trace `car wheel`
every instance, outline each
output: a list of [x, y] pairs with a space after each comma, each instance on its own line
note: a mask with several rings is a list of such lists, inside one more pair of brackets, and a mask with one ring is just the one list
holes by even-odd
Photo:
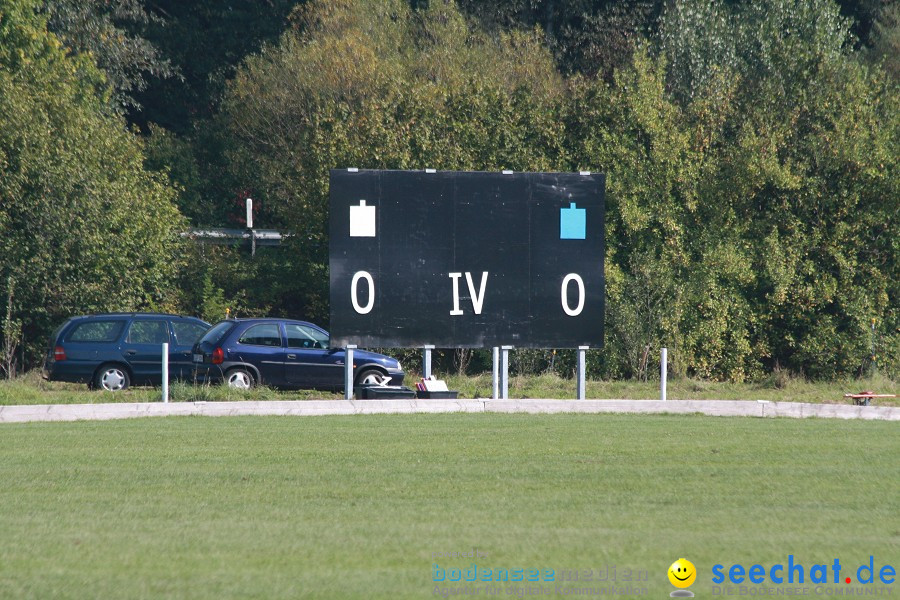
[[368, 369], [361, 372], [357, 379], [357, 385], [378, 385], [384, 375], [383, 373], [375, 369]]
[[225, 382], [228, 387], [239, 389], [249, 389], [255, 385], [255, 382], [252, 374], [247, 370], [238, 368], [228, 371], [225, 378]]
[[96, 373], [93, 382], [93, 389], [109, 391], [122, 391], [127, 389], [130, 385], [130, 377], [127, 370], [123, 366], [115, 364], [107, 364], [101, 366]]

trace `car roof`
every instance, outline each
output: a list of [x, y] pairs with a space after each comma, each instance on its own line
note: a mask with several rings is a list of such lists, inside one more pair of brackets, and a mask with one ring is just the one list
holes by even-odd
[[288, 318], [266, 317], [247, 317], [243, 318], [233, 318], [225, 319], [219, 322], [250, 323], [261, 323], [274, 322], [295, 323], [314, 326], [321, 329], [321, 327], [312, 322]]
[[206, 323], [202, 319], [192, 316], [166, 313], [148, 312], [108, 312], [106, 313], [99, 313], [84, 315], [73, 316], [69, 320], [115, 317], [143, 317], [166, 318], [177, 318], [197, 320]]

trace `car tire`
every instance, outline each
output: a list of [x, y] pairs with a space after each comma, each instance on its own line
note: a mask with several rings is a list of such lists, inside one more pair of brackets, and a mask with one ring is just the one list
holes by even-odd
[[381, 378], [385, 376], [384, 373], [376, 369], [364, 369], [358, 376], [356, 380], [356, 386], [369, 385], [374, 385], [380, 382]]
[[98, 390], [115, 392], [127, 390], [130, 385], [130, 376], [128, 371], [123, 365], [112, 363], [108, 363], [101, 366], [96, 372], [91, 387]]
[[236, 368], [228, 371], [225, 375], [224, 382], [227, 387], [238, 389], [249, 389], [255, 386], [255, 380], [252, 373], [243, 368]]

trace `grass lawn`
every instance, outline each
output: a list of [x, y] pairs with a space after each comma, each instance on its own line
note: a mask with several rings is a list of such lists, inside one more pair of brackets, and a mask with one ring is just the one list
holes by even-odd
[[[683, 555], [700, 571], [692, 590], [700, 597], [712, 597], [711, 565], [786, 563], [788, 553], [807, 566], [841, 561], [850, 576], [873, 555], [877, 569], [887, 563], [900, 570], [900, 444], [896, 422], [733, 418], [686, 416], [441, 414], [334, 417], [163, 418], [102, 422], [7, 424], [0, 427], [0, 598], [433, 598], [433, 563], [448, 567], [569, 569], [617, 568], [619, 586], [625, 569], [646, 571], [648, 595], [660, 599], [673, 590], [666, 577], [667, 566]], [[466, 552], [474, 547], [487, 557], [432, 559], [434, 552]]]
[[[161, 402], [161, 392], [159, 388], [145, 387], [132, 387], [122, 392], [111, 392], [91, 390], [84, 384], [43, 381], [38, 372], [31, 372], [12, 381], [0, 380], [0, 405], [69, 404], [113, 403], [128, 402]], [[317, 390], [292, 390], [282, 391], [264, 387], [247, 390], [238, 390], [219, 385], [195, 385], [174, 381], [170, 386], [170, 402], [266, 400], [343, 399], [343, 394]]]
[[[867, 390], [890, 394], [900, 394], [899, 383], [882, 376], [864, 379], [830, 382], [812, 382], [781, 374], [757, 382], [741, 383], [705, 381], [685, 378], [668, 380], [668, 399], [721, 400], [760, 400], [851, 404], [842, 394]], [[37, 370], [11, 381], [0, 381], [0, 405], [93, 403], [110, 402], [154, 402], [160, 400], [160, 390], [151, 388], [134, 388], [118, 393], [91, 391], [85, 385], [42, 381]], [[175, 402], [192, 401], [340, 399], [344, 394], [309, 390], [285, 391], [261, 388], [248, 391], [232, 390], [221, 387], [173, 383], [170, 387], [170, 399]], [[538, 376], [515, 376], [510, 379], [509, 398], [575, 399], [576, 381], [556, 374], [546, 374]], [[587, 397], [599, 399], [657, 399], [659, 395], [659, 382], [588, 380]], [[446, 379], [451, 389], [459, 391], [461, 398], [491, 398], [492, 382], [490, 373], [472, 376], [440, 375]], [[882, 406], [900, 406], [900, 399], [877, 399], [874, 404]], [[411, 388], [420, 375], [411, 372], [405, 380]]]
[[[673, 400], [757, 400], [851, 404], [850, 400], [844, 398], [842, 394], [870, 390], [888, 394], [900, 394], [900, 386], [889, 378], [878, 376], [866, 379], [828, 382], [810, 382], [798, 377], [782, 376], [772, 376], [761, 381], [741, 383], [706, 381], [686, 378], [670, 379], [667, 383], [667, 398]], [[549, 398], [574, 399], [576, 394], [574, 379], [563, 378], [552, 373], [538, 376], [510, 377], [509, 398]], [[659, 381], [644, 382], [631, 380], [609, 381], [588, 380], [586, 384], [586, 397], [597, 399], [659, 399]], [[492, 397], [492, 379], [490, 374], [462, 377], [447, 375], [448, 385], [453, 389], [460, 390], [461, 397]], [[874, 404], [884, 406], [896, 406], [900, 404], [897, 398], [876, 400]]]

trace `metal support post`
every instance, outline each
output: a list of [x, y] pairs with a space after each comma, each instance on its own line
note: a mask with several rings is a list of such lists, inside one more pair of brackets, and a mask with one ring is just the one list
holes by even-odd
[[577, 363], [577, 385], [576, 396], [578, 400], [584, 400], [586, 397], [586, 352], [589, 348], [589, 346], [578, 346]]
[[500, 375], [501, 383], [501, 389], [500, 391], [502, 400], [508, 399], [508, 380], [509, 352], [514, 346], [500, 346], [501, 363], [500, 367], [501, 371]]
[[499, 398], [499, 347], [492, 347], [492, 398], [496, 400]]
[[355, 345], [347, 345], [345, 349], [344, 378], [344, 400], [351, 400], [354, 392], [353, 384], [354, 366], [353, 368], [354, 358], [354, 350], [358, 347]]
[[431, 377], [432, 373], [432, 351], [435, 347], [432, 345], [425, 345], [423, 348], [423, 355], [422, 374], [423, 378], [427, 378]]
[[169, 391], [168, 387], [169, 373], [169, 343], [163, 343], [162, 346], [162, 403], [168, 403], [169, 399]]
[[667, 401], [667, 348], [661, 348], [660, 375], [660, 397], [661, 401]]
[[246, 227], [250, 230], [251, 244], [251, 256], [255, 256], [256, 246], [256, 238], [253, 221], [253, 201], [250, 197], [245, 200], [246, 210]]

